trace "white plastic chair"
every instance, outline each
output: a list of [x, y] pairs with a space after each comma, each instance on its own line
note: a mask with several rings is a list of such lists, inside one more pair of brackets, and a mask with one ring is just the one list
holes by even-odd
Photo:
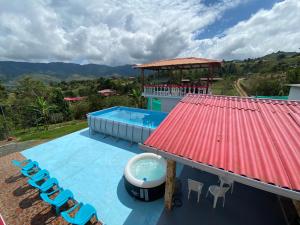
[[191, 191], [194, 191], [198, 193], [197, 200], [198, 204], [199, 203], [201, 191], [202, 191], [203, 183], [190, 179], [188, 179], [188, 198], [189, 200]]
[[234, 181], [233, 179], [223, 176], [219, 176], [220, 187], [223, 187], [225, 183], [226, 184], [230, 186], [229, 187], [231, 188], [231, 194], [233, 193]]
[[226, 192], [231, 188], [229, 187], [222, 187], [215, 185], [211, 185], [211, 187], [210, 185], [206, 194], [206, 198], [207, 197], [209, 192], [214, 196], [213, 208], [215, 208], [217, 203], [218, 198], [222, 197], [223, 199], [223, 208], [225, 204], [225, 196]]

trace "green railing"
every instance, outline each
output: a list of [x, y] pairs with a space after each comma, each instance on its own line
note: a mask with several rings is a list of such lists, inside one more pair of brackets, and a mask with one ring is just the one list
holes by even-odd
[[288, 100], [288, 96], [253, 96], [256, 98], [263, 98], [267, 99], [282, 100]]

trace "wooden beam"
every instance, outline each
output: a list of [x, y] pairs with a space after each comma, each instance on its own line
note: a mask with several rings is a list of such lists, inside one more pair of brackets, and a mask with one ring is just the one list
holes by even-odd
[[167, 171], [165, 189], [165, 205], [166, 209], [171, 210], [172, 208], [172, 200], [175, 187], [176, 171], [176, 162], [168, 159], [167, 162]]
[[295, 207], [299, 218], [300, 218], [300, 201], [293, 200], [293, 203]]

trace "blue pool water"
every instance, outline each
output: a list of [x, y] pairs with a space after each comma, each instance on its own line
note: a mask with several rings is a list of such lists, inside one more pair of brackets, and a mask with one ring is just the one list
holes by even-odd
[[[130, 159], [136, 155], [142, 153], [136, 144], [130, 145], [129, 142], [120, 140], [116, 142], [115, 138], [106, 138], [98, 133], [89, 137], [88, 129], [85, 129], [23, 151], [22, 154], [27, 158], [38, 161], [41, 168], [49, 170], [51, 176], [55, 177], [59, 180], [59, 185], [65, 189], [70, 189], [73, 193], [76, 200], [84, 203], [88, 203], [92, 205], [96, 208], [99, 219], [106, 225], [153, 225], [157, 223], [163, 210], [163, 198], [152, 202], [145, 202], [134, 200], [127, 192], [124, 186], [123, 174], [125, 166]], [[178, 172], [179, 176], [183, 167], [177, 166]]]
[[147, 158], [143, 158], [145, 159], [140, 159], [133, 163], [131, 168], [131, 172], [136, 179], [142, 180], [151, 181], [160, 179], [165, 173], [166, 172], [166, 168], [164, 164], [163, 164], [159, 161], [155, 159]]
[[156, 128], [165, 118], [167, 115], [167, 113], [134, 108], [124, 107], [114, 107], [112, 108], [95, 112], [89, 114], [89, 115], [99, 117], [110, 120], [121, 122], [128, 124], [136, 125], [146, 127], [152, 128]]

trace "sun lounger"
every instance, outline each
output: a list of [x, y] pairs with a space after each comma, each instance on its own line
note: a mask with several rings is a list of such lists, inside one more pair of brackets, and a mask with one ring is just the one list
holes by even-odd
[[32, 175], [32, 174], [38, 172], [36, 171], [40, 170], [39, 165], [36, 161], [32, 161], [30, 162], [21, 169], [21, 173], [25, 176], [28, 177]]
[[32, 180], [29, 179], [28, 182], [29, 185], [38, 189], [42, 192], [46, 192], [52, 189], [56, 186], [58, 186], [58, 182], [56, 178], [51, 178], [47, 180], [41, 184], [38, 184]]
[[[98, 221], [96, 211], [92, 205], [80, 203], [75, 205], [73, 207], [66, 211], [62, 211], [61, 216], [69, 223], [79, 225], [83, 225], [85, 224], [93, 218], [94, 215]], [[80, 208], [76, 213], [74, 217], [72, 217], [68, 214], [70, 213], [76, 209], [77, 207], [81, 207]]]
[[33, 175], [29, 175], [29, 179], [36, 183], [45, 179], [49, 178], [49, 176], [50, 176], [48, 171], [44, 169], [43, 170], [39, 170], [38, 172]]
[[21, 169], [30, 162], [32, 162], [32, 160], [31, 159], [27, 159], [27, 160], [20, 161], [16, 160], [12, 160], [12, 164], [15, 166], [20, 168]]
[[[41, 193], [40, 195], [43, 200], [44, 201], [52, 205], [56, 209], [56, 213], [59, 214], [59, 211], [60, 207], [67, 203], [70, 200], [74, 198], [73, 195], [73, 193], [69, 190], [64, 190], [61, 188], [60, 188], [48, 193]], [[50, 196], [58, 192], [59, 192], [58, 195], [55, 196], [55, 198], [50, 198]]]

